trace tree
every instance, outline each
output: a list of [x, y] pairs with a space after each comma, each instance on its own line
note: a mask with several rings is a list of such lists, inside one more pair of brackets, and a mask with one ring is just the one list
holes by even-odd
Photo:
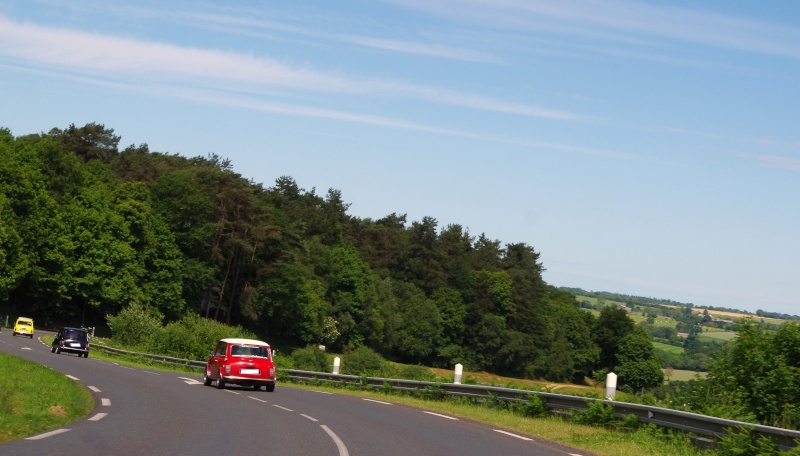
[[635, 390], [662, 385], [664, 377], [661, 368], [661, 360], [656, 354], [655, 350], [648, 334], [642, 328], [637, 328], [620, 340], [617, 354], [618, 364], [614, 370], [619, 377], [621, 384], [629, 385]]
[[617, 354], [621, 340], [634, 330], [634, 322], [628, 317], [627, 312], [623, 309], [612, 307], [606, 307], [601, 311], [594, 330], [594, 337], [597, 344], [600, 348], [600, 354], [598, 367], [613, 370], [619, 362]]

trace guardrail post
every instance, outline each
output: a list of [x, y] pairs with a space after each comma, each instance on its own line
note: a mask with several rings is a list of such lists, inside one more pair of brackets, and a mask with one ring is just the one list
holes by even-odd
[[459, 363], [455, 365], [454, 378], [453, 384], [460, 384], [463, 372], [463, 365]]
[[341, 361], [339, 357], [335, 357], [334, 359], [333, 368], [333, 374], [339, 374], [340, 362]]
[[607, 375], [606, 382], [606, 398], [609, 400], [613, 400], [615, 395], [617, 383], [617, 375], [611, 372]]

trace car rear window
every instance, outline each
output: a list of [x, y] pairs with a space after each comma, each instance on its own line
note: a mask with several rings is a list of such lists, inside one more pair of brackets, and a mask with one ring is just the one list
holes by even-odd
[[28, 321], [20, 321], [16, 324], [21, 325], [23, 325], [30, 326], [32, 323]]
[[65, 330], [64, 334], [64, 338], [67, 339], [73, 339], [77, 340], [86, 341], [87, 339], [87, 333], [83, 331], [75, 330]]
[[269, 358], [269, 347], [260, 346], [232, 345], [231, 348], [231, 356], [250, 357], [256, 357]]

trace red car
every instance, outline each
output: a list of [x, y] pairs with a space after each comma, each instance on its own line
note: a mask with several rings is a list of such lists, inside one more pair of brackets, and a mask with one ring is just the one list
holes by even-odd
[[205, 369], [204, 382], [206, 386], [211, 385], [212, 381], [216, 381], [217, 388], [222, 389], [227, 383], [245, 386], [251, 386], [258, 391], [263, 384], [269, 392], [275, 391], [276, 371], [273, 361], [271, 347], [265, 342], [257, 340], [236, 338], [227, 338], [219, 340], [214, 351], [208, 361]]

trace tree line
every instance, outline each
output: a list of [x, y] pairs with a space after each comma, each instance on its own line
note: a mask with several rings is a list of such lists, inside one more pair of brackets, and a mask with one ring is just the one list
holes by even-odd
[[323, 195], [302, 188], [286, 175], [267, 188], [235, 172], [230, 161], [216, 155], [189, 157], [152, 151], [144, 144], [119, 148], [120, 137], [104, 125], [94, 123], [14, 137], [8, 129], [0, 129], [0, 301], [9, 314], [29, 314], [41, 322], [101, 326], [106, 318], [135, 303], [163, 317], [165, 324], [192, 315], [239, 326], [285, 349], [321, 344], [337, 350], [366, 346], [393, 361], [451, 368], [457, 362], [472, 370], [483, 370], [511, 376], [580, 382], [613, 369], [634, 388], [659, 384], [663, 378], [648, 336], [614, 308], [596, 317], [580, 309], [573, 295], [544, 283], [539, 252], [525, 243], [502, 243], [483, 234], [475, 236], [458, 223], [441, 227], [433, 216], [410, 222], [405, 214], [391, 213], [379, 219], [353, 217], [340, 191], [331, 188]]

